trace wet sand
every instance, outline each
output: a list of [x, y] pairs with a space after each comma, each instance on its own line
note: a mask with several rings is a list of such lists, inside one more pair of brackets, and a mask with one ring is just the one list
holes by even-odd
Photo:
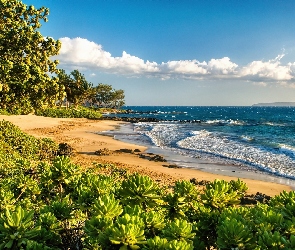
[[[94, 120], [71, 118], [51, 118], [32, 115], [8, 116], [0, 115], [1, 120], [7, 120], [18, 126], [24, 131], [37, 137], [47, 137], [51, 138], [57, 142], [65, 142], [71, 145], [76, 152], [72, 160], [85, 167], [90, 166], [93, 162], [102, 163], [111, 163], [123, 168], [131, 172], [136, 172], [147, 175], [159, 182], [166, 185], [171, 185], [177, 180], [181, 179], [188, 180], [194, 178], [198, 181], [204, 180], [211, 181], [218, 179], [222, 179], [227, 181], [241, 179], [246, 182], [249, 188], [247, 194], [253, 194], [260, 192], [272, 196], [276, 195], [284, 190], [291, 191], [291, 187], [287, 185], [266, 181], [251, 179], [251, 174], [247, 175], [246, 171], [238, 172], [232, 172], [232, 169], [222, 165], [214, 166], [214, 164], [207, 162], [194, 163], [194, 169], [190, 168], [169, 168], [170, 162], [163, 162], [151, 161], [146, 157], [140, 157], [140, 155], [148, 155], [146, 151], [147, 147], [116, 140], [111, 136], [97, 134], [97, 132], [111, 130], [118, 128], [123, 122], [104, 120]], [[210, 164], [217, 169], [210, 173], [200, 170], [205, 168], [210, 168]], [[102, 152], [102, 156], [96, 154]], [[104, 150], [107, 154], [103, 155]], [[247, 176], [249, 178], [240, 178], [243, 177]]]

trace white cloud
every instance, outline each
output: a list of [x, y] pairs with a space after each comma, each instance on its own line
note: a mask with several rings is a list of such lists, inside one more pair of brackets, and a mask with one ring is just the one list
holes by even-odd
[[208, 66], [212, 74], [223, 75], [235, 74], [236, 72], [235, 70], [237, 69], [238, 65], [230, 61], [230, 58], [226, 57], [225, 57], [221, 59], [212, 59], [208, 62]]
[[265, 61], [255, 61], [251, 62], [245, 66], [239, 66], [235, 63], [231, 61], [229, 57], [225, 57], [218, 59], [212, 59], [207, 62], [201, 62], [197, 60], [184, 60], [163, 62], [159, 64], [156, 62], [145, 61], [138, 57], [131, 55], [124, 51], [120, 57], [114, 57], [108, 52], [103, 49], [101, 45], [82, 38], [69, 38], [65, 37], [60, 39], [62, 45], [60, 53], [57, 57], [60, 61], [62, 67], [73, 68], [86, 68], [99, 71], [132, 76], [139, 76], [144, 75], [148, 77], [157, 77], [163, 79], [179, 78], [186, 79], [234, 79], [238, 79], [265, 84], [267, 82], [278, 82], [288, 85], [294, 84], [295, 76], [295, 62], [282, 65], [281, 60], [284, 55], [280, 55], [273, 60]]
[[206, 68], [207, 64], [205, 62], [201, 63], [199, 61], [195, 60], [185, 60], [181, 61], [170, 61], [166, 63], [162, 63], [160, 66], [161, 70], [164, 72], [172, 74], [175, 73], [183, 74], [200, 75], [204, 75], [208, 74], [208, 72]]
[[139, 74], [149, 72], [156, 72], [158, 71], [156, 62], [147, 62], [135, 56], [130, 55], [124, 51], [123, 52], [121, 57], [114, 57], [108, 52], [104, 51], [101, 45], [91, 42], [86, 39], [81, 38], [77, 38], [71, 39], [66, 37], [60, 39], [62, 45], [59, 56], [57, 56], [61, 63], [67, 65], [87, 67], [92, 68], [96, 68], [100, 70], [104, 70], [115, 73], [130, 74]]
[[291, 64], [284, 66], [281, 65], [280, 61], [284, 55], [279, 55], [278, 57], [273, 60], [270, 60], [266, 62], [260, 61], [254, 61], [250, 63], [246, 66], [241, 69], [241, 76], [245, 78], [250, 78], [255, 79], [258, 81], [263, 79], [267, 80], [286, 81], [291, 80], [294, 78], [294, 74], [292, 77], [292, 73]]

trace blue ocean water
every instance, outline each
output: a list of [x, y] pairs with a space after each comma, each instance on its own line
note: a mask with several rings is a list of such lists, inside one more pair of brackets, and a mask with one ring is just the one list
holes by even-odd
[[213, 162], [223, 164], [229, 164], [257, 169], [279, 176], [295, 180], [295, 107], [204, 107], [198, 106], [194, 107], [150, 106], [128, 106], [124, 108], [135, 111], [131, 114], [122, 114], [121, 116], [158, 118], [159, 122], [141, 122], [134, 124], [133, 129], [134, 133], [129, 135], [129, 139], [131, 140], [148, 144], [161, 148], [171, 150], [176, 154], [189, 156], [194, 158], [210, 160]]

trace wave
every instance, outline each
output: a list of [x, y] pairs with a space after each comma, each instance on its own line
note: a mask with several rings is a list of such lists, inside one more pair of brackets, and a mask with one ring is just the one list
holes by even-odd
[[295, 147], [289, 145], [283, 144], [279, 144], [279, 150], [284, 153], [288, 155], [290, 155], [294, 157], [295, 157]]
[[[136, 131], [148, 137], [152, 143], [156, 146], [174, 151], [182, 154], [205, 159], [212, 159], [216, 162], [224, 163], [225, 162], [241, 165], [251, 166], [277, 175], [295, 179], [295, 148], [284, 144], [277, 146], [272, 146], [277, 144], [272, 142], [270, 146], [264, 142], [266, 140], [254, 140], [255, 137], [250, 135], [240, 135], [245, 129], [234, 130], [235, 133], [227, 132], [227, 128], [217, 129], [218, 126], [209, 127], [203, 124], [193, 124], [174, 122], [160, 122], [156, 123], [140, 123], [135, 126]], [[225, 121], [227, 120], [213, 120], [216, 122]]]
[[287, 125], [283, 123], [268, 122], [263, 122], [265, 123], [261, 123], [264, 125], [278, 127], [283, 127]]
[[293, 178], [295, 178], [295, 161], [287, 155], [278, 153], [271, 151], [265, 148], [252, 146], [230, 139], [230, 138], [215, 134], [206, 135], [206, 133], [202, 133], [189, 137], [188, 137], [178, 142], [178, 145], [180, 148], [192, 150], [199, 152], [213, 155], [219, 157], [224, 158], [242, 163], [247, 165], [254, 166], [260, 169], [282, 176]]
[[243, 135], [242, 134], [241, 139], [244, 141], [250, 142], [256, 140], [254, 138], [249, 136]]
[[209, 120], [205, 121], [206, 124], [215, 125], [237, 125], [239, 126], [247, 124], [243, 121], [237, 120], [228, 119], [230, 120], [217, 119], [213, 119], [215, 120]]

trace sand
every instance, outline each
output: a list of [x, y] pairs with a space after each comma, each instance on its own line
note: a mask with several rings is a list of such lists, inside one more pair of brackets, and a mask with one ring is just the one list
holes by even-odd
[[[168, 168], [169, 162], [156, 162], [138, 156], [145, 153], [146, 147], [115, 140], [113, 137], [99, 134], [96, 132], [116, 129], [122, 122], [107, 120], [94, 120], [71, 118], [55, 118], [43, 117], [32, 115], [28, 115], [10, 116], [0, 115], [0, 120], [7, 120], [20, 127], [23, 131], [28, 133], [37, 137], [47, 137], [51, 138], [57, 142], [65, 142], [71, 145], [75, 151], [75, 156], [73, 156], [73, 161], [85, 167], [91, 166], [93, 162], [102, 163], [110, 163], [126, 169], [131, 172], [136, 172], [147, 175], [162, 184], [169, 185], [180, 179], [189, 180], [194, 178], [199, 181], [203, 180], [212, 181], [216, 179], [222, 179], [227, 181], [239, 179], [238, 177], [224, 176], [226, 175], [205, 172], [200, 170], [180, 168]], [[290, 186], [269, 182], [244, 178], [239, 178], [246, 182], [249, 188], [247, 194], [255, 194], [258, 192], [271, 196], [275, 196], [284, 190], [289, 191], [293, 190]], [[96, 155], [95, 152], [104, 149], [108, 149], [109, 155]], [[138, 153], [125, 152], [128, 149], [133, 150], [137, 149]]]

